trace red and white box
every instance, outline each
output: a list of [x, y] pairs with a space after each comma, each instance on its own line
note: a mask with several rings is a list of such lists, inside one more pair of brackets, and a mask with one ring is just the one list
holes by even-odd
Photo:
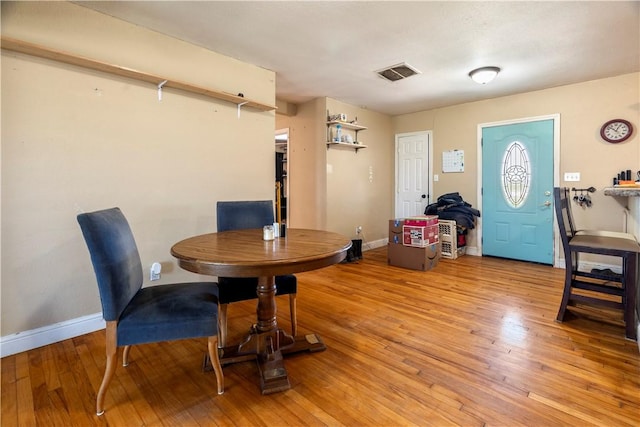
[[437, 223], [436, 224], [425, 226], [419, 226], [403, 225], [403, 243], [405, 246], [424, 247], [437, 243], [439, 240], [439, 227]]
[[404, 225], [409, 226], [427, 227], [428, 226], [438, 225], [438, 215], [420, 215], [422, 216], [410, 217], [404, 219]]

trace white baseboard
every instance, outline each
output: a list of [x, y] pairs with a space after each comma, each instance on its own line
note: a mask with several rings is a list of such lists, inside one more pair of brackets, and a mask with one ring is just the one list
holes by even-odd
[[[383, 238], [385, 239], [380, 239], [375, 241], [369, 242], [365, 242], [363, 245], [363, 251], [371, 250], [388, 245], [388, 238]], [[467, 246], [465, 254], [475, 256], [481, 256], [479, 252], [476, 247]]]
[[383, 238], [385, 239], [381, 239], [369, 242], [365, 242], [364, 241], [362, 251], [366, 251], [374, 249], [381, 247], [386, 246], [388, 242], [388, 238]]
[[482, 256], [477, 247], [473, 246], [466, 246], [465, 253], [465, 255], [476, 256]]
[[[600, 269], [602, 270], [607, 269], [611, 269], [615, 273], [622, 274], [622, 267], [614, 265], [598, 263], [590, 262], [586, 262], [580, 261], [578, 267], [578, 271], [588, 272], [594, 269]], [[565, 261], [562, 257], [559, 261], [558, 265], [554, 266], [563, 269], [565, 268]]]
[[0, 357], [4, 357], [75, 337], [102, 329], [106, 327], [105, 321], [103, 320], [102, 313], [97, 313], [46, 326], [39, 328], [6, 336], [0, 338]]

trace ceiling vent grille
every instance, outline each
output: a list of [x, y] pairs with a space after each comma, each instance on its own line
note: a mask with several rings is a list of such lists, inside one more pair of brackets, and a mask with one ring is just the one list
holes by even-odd
[[420, 73], [417, 69], [405, 63], [401, 63], [381, 70], [375, 71], [379, 76], [389, 81], [393, 82], [407, 78]]

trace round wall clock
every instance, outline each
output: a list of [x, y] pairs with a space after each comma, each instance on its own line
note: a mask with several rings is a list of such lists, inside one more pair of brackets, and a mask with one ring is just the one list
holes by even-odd
[[628, 121], [623, 119], [613, 119], [603, 124], [601, 128], [600, 133], [601, 137], [606, 141], [610, 143], [619, 143], [624, 141], [630, 138], [633, 132], [633, 128], [632, 124]]

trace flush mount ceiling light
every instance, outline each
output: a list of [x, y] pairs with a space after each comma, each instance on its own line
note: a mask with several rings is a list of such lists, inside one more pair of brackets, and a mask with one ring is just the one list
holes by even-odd
[[480, 84], [485, 84], [490, 82], [495, 79], [495, 78], [501, 70], [499, 67], [491, 66], [489, 67], [483, 67], [473, 70], [469, 74], [470, 78], [476, 82]]

